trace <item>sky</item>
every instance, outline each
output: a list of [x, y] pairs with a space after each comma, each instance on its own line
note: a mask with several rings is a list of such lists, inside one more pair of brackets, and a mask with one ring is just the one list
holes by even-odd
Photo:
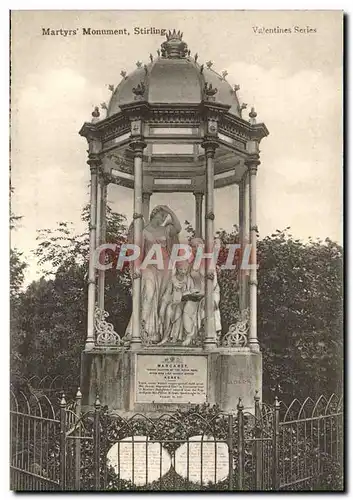
[[[15, 190], [12, 200], [12, 212], [23, 217], [12, 237], [12, 245], [23, 251], [29, 265], [26, 276], [27, 282], [39, 277], [41, 273], [31, 252], [36, 246], [37, 229], [55, 228], [58, 221], [72, 221], [77, 230], [83, 229], [80, 216], [82, 208], [88, 201], [89, 168], [87, 164], [87, 143], [78, 133], [83, 123], [90, 120], [93, 107], [109, 100], [108, 84], [119, 84], [121, 70], [132, 71], [137, 60], [148, 62], [150, 53], [154, 54], [164, 40], [160, 35], [133, 35], [134, 27], [150, 27], [181, 30], [192, 54], [199, 53], [199, 62], [213, 61], [215, 71], [228, 70], [227, 80], [231, 85], [240, 84], [239, 99], [256, 108], [258, 122], [264, 122], [271, 133], [261, 143], [261, 164], [258, 171], [257, 192], [257, 215], [260, 238], [290, 225], [292, 235], [305, 240], [310, 236], [342, 242], [342, 204], [343, 182], [342, 149], [342, 20], [341, 12], [299, 11], [194, 11], [190, 12], [92, 11], [17, 11], [12, 14], [11, 65], [11, 160], [12, 184]], [[230, 229], [238, 217], [237, 188], [233, 186], [215, 192], [215, 228]], [[151, 207], [160, 203], [169, 204], [181, 221], [194, 221], [193, 195], [159, 195], [152, 196]], [[114, 209], [132, 218], [132, 193], [122, 187], [110, 186], [108, 199]], [[83, 36], [82, 27], [96, 29], [127, 29], [131, 36]], [[42, 28], [79, 30], [76, 36], [42, 36]], [[255, 33], [255, 28], [291, 28], [292, 33]], [[307, 32], [309, 27], [317, 31], [309, 33], [296, 33], [295, 26]]]

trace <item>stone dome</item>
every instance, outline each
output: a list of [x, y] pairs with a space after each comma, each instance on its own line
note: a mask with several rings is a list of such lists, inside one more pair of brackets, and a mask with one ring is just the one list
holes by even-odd
[[196, 56], [192, 58], [186, 44], [182, 39], [182, 33], [174, 31], [167, 34], [167, 40], [162, 44], [157, 59], [150, 56], [151, 62], [147, 64], [137, 63], [137, 68], [129, 75], [122, 73], [123, 78], [114, 91], [109, 104], [107, 116], [111, 116], [121, 111], [120, 105], [133, 102], [138, 93], [146, 101], [151, 104], [199, 104], [203, 99], [205, 83], [217, 90], [214, 96], [217, 103], [230, 105], [229, 113], [241, 117], [239, 102], [235, 91], [225, 79], [225, 74], [221, 75], [212, 69], [212, 63], [198, 64]]

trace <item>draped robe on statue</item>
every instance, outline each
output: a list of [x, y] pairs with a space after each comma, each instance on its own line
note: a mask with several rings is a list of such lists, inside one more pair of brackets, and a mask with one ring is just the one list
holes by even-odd
[[[202, 294], [202, 298], [199, 302], [189, 301], [186, 302], [184, 307], [183, 314], [184, 338], [183, 345], [188, 345], [196, 341], [197, 338], [200, 337], [203, 327], [203, 323], [205, 316], [205, 300], [204, 296], [205, 290], [205, 270], [203, 265], [197, 270], [193, 270], [193, 265], [191, 262], [189, 273], [192, 280], [194, 289]], [[219, 308], [220, 295], [220, 291], [217, 278], [217, 273], [214, 271], [213, 291], [214, 307], [215, 329], [218, 334], [221, 330], [221, 320]]]
[[[162, 299], [165, 293], [168, 283], [171, 278], [171, 272], [168, 268], [171, 251], [174, 244], [178, 244], [179, 240], [172, 223], [167, 223], [166, 225], [158, 226], [155, 231], [148, 223], [144, 228], [143, 233], [143, 239], [141, 251], [141, 263], [152, 248], [156, 244], [160, 247], [163, 258], [163, 269], [159, 269], [156, 264], [148, 264], [145, 269], [141, 269], [141, 337], [145, 344], [157, 343], [161, 340], [160, 329], [160, 310]], [[127, 338], [130, 338], [132, 333], [132, 316], [130, 319], [126, 332]], [[130, 227], [128, 239], [129, 243], [133, 242], [132, 232]], [[156, 254], [154, 253], [149, 257], [156, 259]]]

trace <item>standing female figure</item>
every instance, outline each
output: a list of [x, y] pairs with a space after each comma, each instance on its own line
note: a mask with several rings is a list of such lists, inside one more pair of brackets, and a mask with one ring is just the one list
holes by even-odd
[[[143, 230], [142, 246], [140, 255], [142, 261], [152, 248], [156, 244], [163, 257], [163, 268], [161, 269], [154, 263], [149, 264], [141, 270], [141, 335], [142, 339], [145, 344], [152, 344], [157, 343], [161, 340], [160, 333], [160, 308], [162, 301], [169, 279], [171, 279], [171, 270], [168, 269], [171, 252], [174, 244], [178, 244], [179, 240], [178, 236], [181, 230], [181, 226], [179, 221], [174, 212], [167, 205], [158, 205], [152, 210], [149, 221]], [[131, 333], [132, 321], [131, 317], [126, 333], [129, 339]]]

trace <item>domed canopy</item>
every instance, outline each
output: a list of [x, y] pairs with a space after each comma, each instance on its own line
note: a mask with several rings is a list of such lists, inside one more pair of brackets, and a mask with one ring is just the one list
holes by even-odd
[[250, 155], [257, 154], [259, 142], [269, 134], [265, 124], [256, 122], [256, 112], [252, 109], [247, 120], [241, 115], [247, 104], [239, 104], [237, 94], [238, 86], [232, 87], [226, 80], [227, 72], [223, 71], [221, 75], [213, 70], [211, 60], [200, 65], [197, 53], [191, 58], [187, 45], [182, 39], [182, 33], [174, 31], [167, 34], [167, 40], [163, 42], [156, 58], [150, 54], [148, 64], [137, 61], [135, 71], [128, 75], [122, 70], [122, 80], [117, 87], [108, 85], [112, 93], [109, 105], [101, 104], [101, 108], [107, 111], [102, 118], [98, 106], [93, 110], [91, 122], [83, 125], [79, 133], [88, 139], [92, 153], [100, 150], [104, 173], [110, 176], [111, 182], [131, 188], [135, 186], [134, 169], [135, 145], [142, 148], [143, 166], [143, 189], [147, 192], [204, 192], [205, 144], [216, 144], [214, 154], [214, 188], [222, 187], [241, 182], [247, 167], [246, 163]]
[[123, 78], [112, 95], [108, 108], [107, 117], [111, 116], [121, 111], [120, 106], [133, 102], [136, 95], [143, 95], [143, 99], [151, 104], [198, 104], [202, 101], [205, 90], [205, 86], [213, 92], [215, 102], [229, 106], [229, 113], [241, 117], [239, 102], [236, 95], [236, 90], [225, 80], [226, 72], [221, 75], [213, 70], [211, 61], [201, 66], [197, 61], [197, 55], [191, 57], [187, 45], [182, 39], [182, 33], [174, 31], [167, 34], [167, 39], [161, 46], [157, 60], [150, 55], [151, 61], [148, 65], [137, 62], [137, 69], [129, 75], [122, 72]]

